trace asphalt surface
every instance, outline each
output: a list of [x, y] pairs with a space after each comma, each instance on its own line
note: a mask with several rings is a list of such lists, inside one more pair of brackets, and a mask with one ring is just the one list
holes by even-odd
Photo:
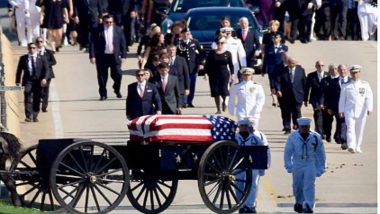
[[[135, 54], [136, 46], [132, 46], [127, 62], [123, 66], [122, 99], [117, 99], [112, 92], [112, 79], [108, 82], [109, 99], [105, 101], [98, 101], [96, 73], [95, 66], [90, 64], [87, 53], [79, 52], [77, 47], [64, 47], [61, 52], [56, 54], [57, 64], [54, 68], [56, 76], [52, 83], [49, 108], [49, 112], [40, 114], [40, 123], [24, 123], [22, 101], [20, 105], [20, 122], [24, 147], [38, 143], [38, 139], [72, 137], [87, 138], [106, 143], [119, 144], [125, 144], [128, 137], [125, 114], [125, 100], [127, 85], [135, 80], [134, 72], [137, 67], [137, 60]], [[325, 143], [327, 155], [328, 169], [325, 175], [317, 180], [316, 196], [317, 200], [315, 211], [319, 213], [377, 213], [377, 112], [375, 111], [367, 120], [362, 154], [350, 154], [346, 151], [342, 151], [339, 146], [333, 143]], [[272, 166], [261, 180], [257, 208], [260, 213], [292, 213], [293, 199], [291, 186], [291, 175], [286, 173], [283, 167], [283, 150], [286, 137], [281, 131], [282, 127], [279, 108], [272, 107], [267, 77], [255, 75], [254, 80], [264, 86], [266, 95], [266, 101], [260, 122], [261, 131], [267, 134], [272, 150]], [[298, 42], [289, 46], [289, 53], [305, 68], [307, 73], [314, 71], [314, 64], [316, 60], [323, 60], [326, 65], [330, 63], [359, 64], [363, 65], [362, 79], [369, 82], [374, 93], [375, 103], [375, 109], [377, 109], [377, 42], [353, 42], [345, 41], [327, 42], [317, 41], [306, 45]], [[172, 206], [164, 213], [212, 213], [203, 204], [195, 181], [180, 181], [178, 191]], [[197, 108], [188, 108], [184, 110], [184, 114], [212, 114], [216, 111], [209, 93], [208, 82], [199, 77], [197, 81], [196, 96], [194, 103]], [[113, 213], [136, 213], [126, 198]], [[14, 44], [14, 59], [16, 64], [20, 55], [26, 53], [24, 49]], [[312, 107], [302, 107], [303, 115], [312, 117]], [[20, 91], [20, 101], [23, 95]]]

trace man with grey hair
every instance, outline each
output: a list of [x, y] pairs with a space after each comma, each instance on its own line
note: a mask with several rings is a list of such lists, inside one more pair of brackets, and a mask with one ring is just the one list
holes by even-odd
[[334, 78], [339, 72], [339, 76], [328, 81], [324, 86], [323, 91], [323, 95], [320, 102], [323, 107], [329, 115], [333, 115], [336, 120], [336, 127], [334, 135], [334, 139], [337, 144], [341, 144], [341, 148], [344, 150], [347, 149], [347, 136], [346, 138], [347, 129], [346, 124], [344, 118], [340, 118], [339, 115], [338, 108], [339, 100], [341, 89], [343, 85], [348, 83], [352, 80], [348, 75], [347, 68], [345, 64], [341, 64], [336, 68], [334, 68], [334, 74]]
[[247, 67], [249, 67], [253, 68], [256, 62], [256, 58], [260, 53], [261, 46], [259, 38], [259, 35], [254, 31], [250, 29], [249, 28], [249, 23], [248, 18], [244, 17], [243, 17], [239, 19], [240, 30], [239, 28], [236, 32], [237, 37], [241, 40], [241, 41], [244, 47], [246, 53], [246, 57]]

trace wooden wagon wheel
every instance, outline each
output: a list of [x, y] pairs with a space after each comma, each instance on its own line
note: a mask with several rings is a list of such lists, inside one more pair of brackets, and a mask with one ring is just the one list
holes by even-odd
[[168, 180], [164, 180], [156, 178], [149, 176], [149, 173], [144, 172], [144, 170], [140, 170], [141, 176], [144, 179], [131, 179], [130, 187], [127, 193], [128, 198], [133, 207], [143, 213], [149, 214], [153, 214], [162, 212], [168, 208], [173, 201], [177, 190], [178, 183], [177, 179]]
[[42, 177], [38, 174], [36, 158], [37, 144], [28, 148], [22, 153], [19, 161], [14, 161], [10, 167], [10, 171], [15, 173], [14, 179], [16, 183], [16, 190], [22, 201], [23, 206], [36, 208], [45, 211], [52, 211], [56, 210], [60, 208], [58, 203], [54, 200], [52, 192], [49, 183], [48, 179]]
[[70, 212], [77, 213], [107, 213], [117, 207], [125, 196], [129, 186], [129, 173], [127, 165], [123, 157], [115, 149], [110, 146], [97, 142], [88, 141], [75, 143], [64, 149], [56, 159], [52, 167], [50, 177], [50, 183], [52, 187], [52, 191], [55, 197], [61, 206]]
[[251, 189], [252, 171], [247, 159], [244, 156], [237, 143], [230, 141], [220, 141], [210, 145], [202, 156], [198, 170], [198, 186], [202, 199], [207, 207], [214, 212], [219, 213], [232, 213], [241, 207], [245, 202]]

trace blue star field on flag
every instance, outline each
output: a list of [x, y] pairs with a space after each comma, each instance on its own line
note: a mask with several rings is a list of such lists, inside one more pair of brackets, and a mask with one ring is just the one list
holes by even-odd
[[211, 134], [214, 142], [222, 140], [234, 140], [235, 138], [235, 133], [237, 126], [236, 122], [228, 118], [222, 116], [214, 115], [204, 115], [212, 124]]

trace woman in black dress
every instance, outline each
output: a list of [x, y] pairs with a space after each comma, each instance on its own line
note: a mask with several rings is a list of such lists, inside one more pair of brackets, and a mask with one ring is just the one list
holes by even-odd
[[208, 56], [206, 61], [204, 71], [205, 69], [205, 79], [209, 78], [210, 89], [211, 93], [211, 97], [214, 97], [217, 110], [216, 114], [221, 114], [220, 103], [220, 96], [222, 99], [222, 110], [225, 111], [226, 109], [226, 97], [229, 96], [229, 83], [231, 79], [231, 75], [233, 74], [234, 70], [231, 53], [225, 50], [224, 47], [225, 37], [219, 35], [215, 40], [217, 46], [216, 50], [211, 50]]
[[61, 45], [63, 31], [62, 29], [64, 22], [68, 23], [68, 20], [69, 16], [67, 7], [66, 3], [62, 0], [38, 0], [37, 5], [42, 7], [43, 9], [43, 25], [42, 23], [43, 28], [47, 28], [48, 30], [48, 40], [53, 51], [56, 51]]
[[164, 42], [164, 35], [160, 33], [157, 33], [156, 35], [155, 33], [151, 39], [150, 44], [146, 49], [143, 56], [141, 66], [143, 68], [149, 68], [152, 66], [153, 60], [153, 56], [158, 54], [158, 55], [164, 52], [166, 52], [166, 46]]

